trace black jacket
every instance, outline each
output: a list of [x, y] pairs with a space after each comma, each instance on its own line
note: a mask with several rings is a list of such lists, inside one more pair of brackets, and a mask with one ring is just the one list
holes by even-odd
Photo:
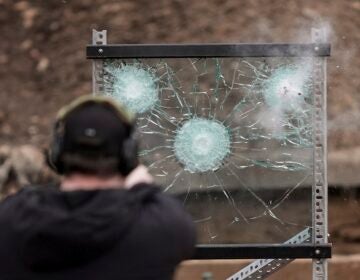
[[174, 269], [179, 262], [192, 256], [195, 240], [194, 227], [190, 217], [186, 214], [178, 201], [162, 193], [158, 188], [144, 184], [140, 184], [129, 190], [106, 190], [63, 192], [53, 187], [26, 188], [0, 203], [0, 280], [7, 280], [64, 280], [89, 280], [96, 279], [107, 280], [136, 279], [159, 280], [172, 279]]

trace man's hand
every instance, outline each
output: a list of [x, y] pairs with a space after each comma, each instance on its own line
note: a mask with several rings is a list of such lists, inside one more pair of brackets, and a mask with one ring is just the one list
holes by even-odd
[[149, 183], [147, 184], [153, 183], [153, 178], [148, 171], [148, 169], [143, 165], [139, 165], [125, 178], [125, 182], [124, 185], [126, 189], [129, 189], [135, 185], [139, 183]]

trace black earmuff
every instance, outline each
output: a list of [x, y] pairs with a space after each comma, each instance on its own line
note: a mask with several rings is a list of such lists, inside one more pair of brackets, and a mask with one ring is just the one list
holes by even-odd
[[64, 168], [63, 163], [61, 159], [61, 155], [63, 154], [64, 132], [64, 125], [61, 118], [55, 122], [55, 123], [53, 127], [52, 136], [51, 142], [48, 150], [46, 159], [47, 159], [48, 166], [54, 171], [60, 175], [64, 173]]
[[125, 176], [129, 174], [134, 168], [136, 168], [139, 163], [138, 160], [138, 141], [136, 135], [135, 136], [134, 126], [130, 128], [130, 133], [128, 138], [123, 142], [123, 146], [121, 150], [120, 148], [120, 153], [122, 153], [118, 156], [119, 162], [119, 166], [118, 168], [120, 173]]

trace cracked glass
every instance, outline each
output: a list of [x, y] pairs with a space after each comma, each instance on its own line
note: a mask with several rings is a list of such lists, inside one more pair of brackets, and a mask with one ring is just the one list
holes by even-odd
[[140, 144], [140, 157], [164, 191], [178, 197], [193, 218], [197, 226], [199, 243], [282, 243], [312, 225], [312, 197], [311, 188], [313, 180], [313, 131], [312, 122], [314, 110], [312, 92], [312, 59], [278, 57], [274, 58], [175, 58], [153, 59], [104, 59], [103, 94], [111, 96], [137, 115]]

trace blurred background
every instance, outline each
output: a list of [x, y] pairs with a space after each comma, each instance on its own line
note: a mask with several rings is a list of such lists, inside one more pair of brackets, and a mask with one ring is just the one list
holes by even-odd
[[[309, 42], [311, 27], [325, 27], [332, 46], [332, 55], [328, 62], [328, 108], [329, 174], [330, 196], [329, 211], [331, 239], [336, 254], [360, 254], [360, 207], [359, 203], [360, 169], [360, 20], [360, 0], [335, 0], [331, 1], [253, 0], [249, 1], [227, 0], [194, 1], [188, 0], [127, 0], [119, 1], [97, 0], [38, 0], [26, 1], [0, 0], [0, 193], [3, 195], [14, 191], [27, 182], [44, 182], [55, 177], [45, 166], [42, 150], [47, 146], [52, 121], [57, 110], [75, 97], [91, 92], [91, 62], [85, 59], [85, 45], [91, 42], [91, 29], [108, 29], [108, 43], [179, 43], [196, 42], [200, 43], [283, 42]], [[349, 276], [332, 279], [353, 279]]]

